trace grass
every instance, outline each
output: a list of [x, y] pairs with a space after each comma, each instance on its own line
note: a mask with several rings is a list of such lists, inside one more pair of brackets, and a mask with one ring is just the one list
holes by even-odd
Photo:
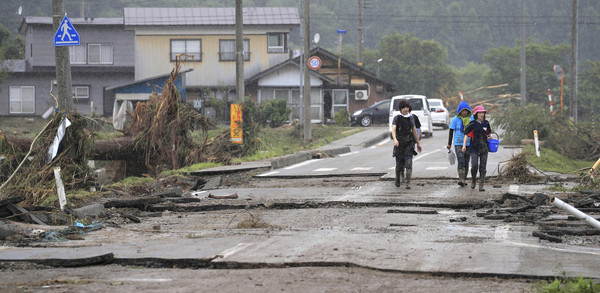
[[[67, 205], [74, 200], [79, 199], [86, 198], [86, 197], [94, 195], [94, 193], [83, 189], [81, 189], [77, 190], [65, 191], [65, 193], [67, 201]], [[58, 195], [56, 194], [54, 195], [48, 196], [44, 198], [44, 200], [39, 204], [42, 206], [54, 206], [54, 204], [58, 202]]]
[[539, 282], [533, 285], [532, 289], [539, 293], [585, 293], [600, 292], [600, 284], [595, 282], [590, 279], [585, 279], [582, 277], [577, 278], [573, 278], [564, 280], [557, 279], [550, 283], [544, 282]]
[[563, 156], [557, 152], [548, 148], [540, 148], [540, 157], [537, 157], [535, 153], [535, 147], [532, 145], [527, 145], [522, 151], [527, 154], [527, 161], [534, 167], [544, 171], [558, 172], [561, 173], [574, 174], [584, 170], [589, 169], [593, 166], [595, 162], [589, 161], [574, 160]]
[[299, 151], [317, 148], [328, 144], [332, 142], [356, 133], [363, 131], [364, 129], [360, 128], [320, 125], [314, 125], [311, 132], [312, 136], [312, 142], [308, 144], [303, 144], [303, 133], [298, 134], [296, 129], [292, 127], [286, 128], [265, 128], [260, 131], [259, 138], [262, 143], [259, 151], [254, 154], [234, 160], [234, 162], [254, 161], [271, 158], [292, 153]]
[[[260, 149], [254, 154], [232, 160], [235, 163], [262, 160], [293, 153], [299, 151], [317, 148], [328, 144], [332, 142], [359, 132], [363, 131], [365, 128], [348, 127], [329, 125], [313, 125], [311, 133], [312, 135], [312, 142], [308, 144], [303, 144], [303, 134], [302, 130], [294, 127], [282, 127], [274, 128], [266, 127], [261, 129], [258, 139], [261, 141]], [[196, 142], [200, 142], [204, 139], [205, 135], [202, 131], [198, 130], [193, 132], [191, 136]], [[225, 128], [221, 127], [212, 129], [207, 132], [209, 137], [213, 137], [222, 132]], [[205, 168], [215, 167], [210, 165], [197, 164], [183, 169], [189, 170], [192, 166], [196, 171]]]
[[45, 120], [40, 117], [0, 117], [0, 131], [4, 131], [6, 135], [22, 138], [29, 138], [33, 139], [43, 128], [50, 120]]
[[128, 177], [118, 182], [109, 185], [109, 187], [117, 187], [122, 188], [126, 190], [130, 187], [138, 185], [142, 185], [151, 181], [154, 180], [152, 177]]

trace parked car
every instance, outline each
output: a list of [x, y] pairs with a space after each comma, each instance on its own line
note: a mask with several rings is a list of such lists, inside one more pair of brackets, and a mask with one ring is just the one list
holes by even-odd
[[432, 122], [434, 126], [440, 126], [444, 129], [449, 129], [450, 117], [449, 112], [441, 99], [428, 99], [431, 110], [431, 114]]
[[386, 123], [389, 115], [390, 106], [390, 99], [378, 102], [374, 104], [369, 107], [356, 111], [350, 117], [352, 125], [359, 125], [365, 127], [371, 126], [373, 124], [377, 124]]
[[422, 137], [432, 137], [433, 133], [433, 123], [431, 117], [430, 107], [426, 96], [420, 95], [399, 95], [391, 98], [390, 108], [389, 113], [389, 132], [391, 138], [393, 120], [395, 116], [400, 114], [400, 109], [398, 109], [398, 105], [400, 101], [404, 99], [408, 100], [410, 105], [411, 105], [412, 111], [411, 113], [416, 115], [419, 119], [421, 126]]

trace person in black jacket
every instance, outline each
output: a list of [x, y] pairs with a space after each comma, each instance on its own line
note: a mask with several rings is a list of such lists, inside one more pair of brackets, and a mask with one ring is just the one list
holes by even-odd
[[396, 165], [395, 172], [396, 178], [395, 183], [396, 187], [399, 187], [404, 177], [404, 169], [406, 169], [406, 189], [410, 189], [410, 181], [412, 174], [412, 159], [415, 154], [414, 147], [416, 142], [418, 152], [422, 152], [422, 150], [415, 125], [414, 119], [410, 113], [410, 104], [405, 100], [399, 102], [398, 107], [401, 113], [401, 114], [394, 117], [392, 125], [392, 135], [394, 142], [394, 148], [393, 155], [396, 159]]
[[491, 137], [492, 131], [489, 122], [485, 118], [486, 111], [483, 106], [479, 105], [474, 108], [473, 112], [474, 120], [469, 123], [464, 132], [466, 134], [464, 138], [462, 151], [466, 152], [467, 145], [466, 147], [467, 138], [470, 137], [471, 139], [469, 150], [471, 162], [471, 172], [472, 178], [471, 189], [475, 189], [477, 171], [479, 170], [480, 177], [479, 186], [479, 191], [485, 191], [484, 187], [488, 154], [489, 151], [487, 142]]

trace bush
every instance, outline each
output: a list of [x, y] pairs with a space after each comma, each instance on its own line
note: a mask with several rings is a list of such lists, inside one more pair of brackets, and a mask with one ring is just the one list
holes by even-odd
[[262, 116], [264, 117], [271, 127], [276, 127], [280, 126], [289, 119], [289, 114], [291, 113], [291, 109], [287, 107], [287, 101], [280, 99], [274, 99], [270, 100], [263, 104], [262, 109]]
[[581, 122], [576, 125], [568, 118], [557, 113], [551, 116], [548, 110], [536, 104], [529, 104], [523, 107], [519, 105], [510, 105], [500, 114], [494, 117], [492, 125], [494, 129], [500, 128], [505, 130], [502, 141], [506, 144], [520, 144], [520, 139], [534, 139], [533, 131], [538, 130], [538, 140], [545, 140], [545, 146], [557, 151], [562, 155], [570, 159], [589, 160], [595, 160], [600, 154], [600, 142], [600, 124], [596, 122]]
[[337, 113], [335, 114], [334, 119], [336, 123], [336, 125], [341, 126], [349, 126], [350, 124], [350, 115], [344, 108]]
[[503, 142], [510, 144], [520, 144], [521, 139], [533, 139], [534, 137], [533, 131], [537, 129], [539, 140], [547, 140], [553, 133], [553, 126], [552, 119], [549, 112], [545, 109], [536, 104], [530, 104], [523, 106], [515, 104], [511, 104], [500, 114], [493, 117], [492, 129], [496, 129], [500, 128], [504, 129]]

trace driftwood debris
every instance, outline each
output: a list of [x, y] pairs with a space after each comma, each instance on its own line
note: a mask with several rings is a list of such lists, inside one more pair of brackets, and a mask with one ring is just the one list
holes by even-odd
[[158, 196], [147, 196], [145, 197], [139, 197], [128, 199], [113, 200], [108, 202], [104, 203], [105, 208], [113, 208], [111, 207], [120, 208], [137, 208], [141, 210], [146, 210], [146, 207], [151, 204], [155, 204], [160, 202], [163, 200]]
[[[98, 160], [126, 160], [131, 158], [135, 154], [135, 140], [131, 137], [120, 137], [109, 140], [101, 140], [95, 141], [90, 154], [91, 159]], [[16, 147], [19, 151], [26, 151], [29, 149], [33, 139], [27, 138], [22, 138], [7, 136], [7, 141]]]

